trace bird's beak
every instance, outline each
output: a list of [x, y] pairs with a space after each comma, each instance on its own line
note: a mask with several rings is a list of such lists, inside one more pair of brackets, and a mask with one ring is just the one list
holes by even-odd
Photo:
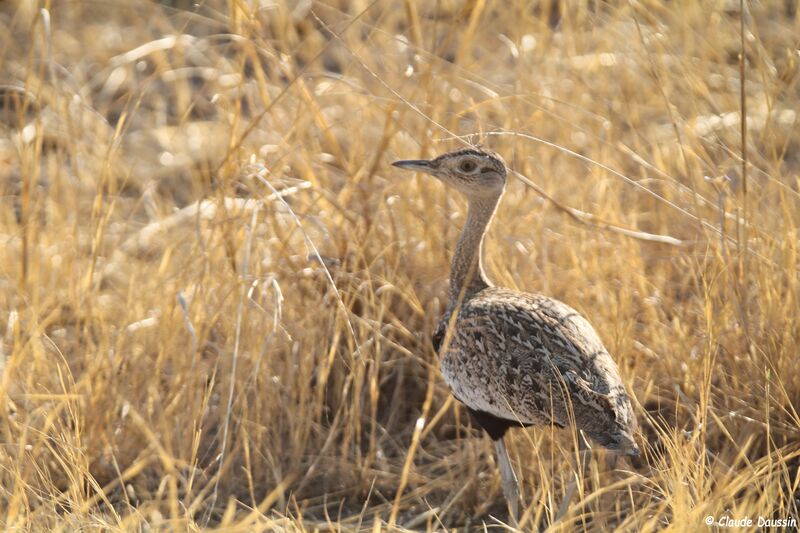
[[404, 169], [425, 172], [431, 172], [432, 169], [431, 162], [427, 160], [400, 160], [392, 163], [393, 166]]

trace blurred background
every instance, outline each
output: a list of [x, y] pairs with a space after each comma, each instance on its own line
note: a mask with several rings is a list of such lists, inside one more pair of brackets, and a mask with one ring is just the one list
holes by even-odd
[[434, 180], [397, 171], [388, 164], [395, 159], [422, 158], [478, 142], [500, 153], [525, 179], [511, 178], [486, 244], [486, 267], [496, 284], [560, 298], [589, 319], [618, 363], [641, 424], [642, 458], [630, 464], [596, 452], [586, 484], [561, 522], [553, 519], [575, 467], [570, 432], [547, 429], [515, 430], [509, 446], [526, 504], [522, 530], [703, 530], [705, 516], [798, 518], [800, 447], [799, 306], [800, 144], [800, 22], [795, 1], [440, 0], [435, 2], [381, 0], [11, 1], [0, 4], [0, 524], [8, 530], [424, 530], [500, 528], [508, 519], [490, 441], [471, 425], [441, 379], [430, 337], [445, 303], [449, 260], [466, 213], [463, 200]]

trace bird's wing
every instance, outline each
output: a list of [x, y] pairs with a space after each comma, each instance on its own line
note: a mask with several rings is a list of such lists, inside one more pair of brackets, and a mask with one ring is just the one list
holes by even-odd
[[555, 422], [564, 426], [574, 419], [582, 429], [590, 430], [590, 426], [609, 426], [626, 421], [630, 413], [630, 404], [619, 377], [617, 368], [591, 325], [576, 311], [565, 304], [543, 296], [493, 288], [481, 292], [463, 305], [448, 345], [443, 347], [442, 366], [443, 375], [457, 398], [471, 408], [513, 421], [536, 424]]

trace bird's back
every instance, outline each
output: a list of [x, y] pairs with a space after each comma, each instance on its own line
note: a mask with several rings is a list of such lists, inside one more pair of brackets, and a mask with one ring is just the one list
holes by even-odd
[[449, 339], [445, 333], [449, 316], [444, 317], [439, 329], [442, 352], [442, 372], [454, 395], [472, 411], [514, 423], [570, 425], [572, 420], [594, 440], [607, 448], [626, 453], [639, 452], [632, 437], [636, 424], [629, 398], [620, 379], [617, 367], [593, 328], [579, 313], [562, 302], [540, 295], [490, 287], [479, 292], [463, 302]]

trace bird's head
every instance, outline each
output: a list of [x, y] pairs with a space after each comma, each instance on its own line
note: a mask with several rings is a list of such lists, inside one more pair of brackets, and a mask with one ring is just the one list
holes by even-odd
[[501, 195], [506, 182], [507, 172], [503, 159], [498, 155], [487, 150], [475, 148], [468, 148], [445, 153], [431, 160], [403, 160], [392, 162], [394, 166], [405, 169], [429, 173], [446, 184], [455, 188], [467, 197], [477, 199], [485, 197]]

